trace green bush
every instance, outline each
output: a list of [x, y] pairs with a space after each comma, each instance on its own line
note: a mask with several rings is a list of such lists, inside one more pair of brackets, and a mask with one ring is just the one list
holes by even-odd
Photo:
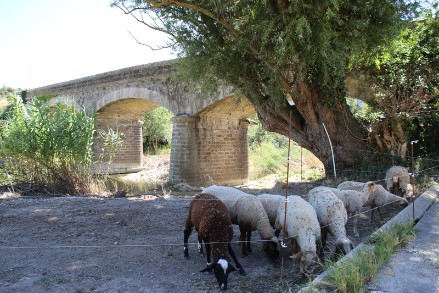
[[1, 126], [0, 133], [0, 176], [8, 179], [9, 184], [31, 184], [35, 188], [47, 192], [67, 194], [85, 194], [90, 193], [93, 186], [91, 168], [93, 161], [93, 152], [92, 148], [94, 133], [94, 116], [88, 116], [84, 111], [77, 109], [73, 106], [66, 107], [60, 104], [51, 107], [36, 99], [25, 106], [18, 96], [12, 102], [12, 108], [6, 113], [6, 117]]
[[172, 137], [172, 125], [171, 118], [175, 115], [170, 111], [165, 108], [161, 107], [144, 115], [143, 134], [143, 144], [145, 153], [156, 154], [158, 153], [159, 149], [169, 147]]

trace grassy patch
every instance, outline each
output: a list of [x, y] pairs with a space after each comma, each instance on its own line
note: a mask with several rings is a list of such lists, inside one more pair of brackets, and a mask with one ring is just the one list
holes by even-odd
[[406, 244], [410, 241], [414, 239], [415, 233], [412, 224], [396, 225], [386, 232], [380, 232], [372, 235], [367, 242], [374, 245], [372, 249], [359, 251], [354, 258], [342, 261], [335, 264], [328, 261], [327, 266], [328, 279], [326, 280], [332, 288], [339, 292], [362, 292], [364, 284], [374, 276], [384, 264], [388, 262], [393, 252], [398, 248]]
[[[260, 145], [254, 148], [249, 150], [249, 176], [252, 181], [271, 174], [278, 174], [280, 180], [286, 181], [286, 170], [288, 154], [288, 147], [286, 146], [279, 147], [269, 142], [262, 142]], [[289, 173], [290, 179], [297, 180], [303, 179], [306, 180], [315, 180], [323, 177], [323, 165], [312, 153], [305, 149], [301, 149], [298, 145], [292, 143], [290, 150], [290, 156]]]

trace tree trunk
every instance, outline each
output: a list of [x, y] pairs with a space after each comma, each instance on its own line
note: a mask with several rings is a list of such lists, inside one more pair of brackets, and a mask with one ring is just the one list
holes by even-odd
[[348, 106], [345, 102], [338, 99], [338, 103], [331, 107], [329, 107], [320, 102], [322, 98], [316, 90], [310, 89], [306, 84], [302, 83], [297, 86], [296, 92], [300, 94], [293, 98], [295, 105], [291, 106], [285, 101], [285, 105], [279, 108], [275, 108], [267, 103], [255, 101], [252, 102], [258, 114], [264, 129], [282, 134], [288, 137], [289, 127], [289, 116], [291, 110], [292, 116], [292, 124], [291, 139], [314, 154], [324, 165], [327, 171], [332, 170], [332, 157], [330, 144], [323, 125], [325, 126], [331, 140], [336, 168], [342, 168], [352, 166], [361, 154], [361, 150], [370, 150], [371, 146], [367, 136], [367, 131], [354, 119]]

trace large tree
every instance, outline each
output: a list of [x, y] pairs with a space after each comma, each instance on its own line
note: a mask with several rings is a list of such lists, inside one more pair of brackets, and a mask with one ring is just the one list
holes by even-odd
[[[358, 98], [368, 99], [375, 94], [365, 86], [374, 83], [366, 73], [357, 71], [353, 61], [366, 60], [364, 52], [372, 52], [395, 36], [401, 24], [412, 19], [415, 5], [401, 0], [308, 1], [278, 0], [247, 1], [243, 0], [195, 0], [189, 1], [155, 0], [114, 0], [112, 4], [151, 28], [165, 32], [170, 35], [171, 45], [184, 57], [181, 66], [187, 70], [189, 76], [208, 87], [214, 88], [221, 82], [231, 85], [250, 100], [266, 130], [288, 135], [290, 114], [292, 118], [291, 138], [317, 156], [327, 168], [331, 165], [331, 151], [325, 128], [332, 142], [337, 167], [349, 166], [355, 163], [361, 150], [379, 149], [380, 141], [376, 139], [380, 134], [370, 137], [370, 131], [352, 115], [345, 98], [348, 93]], [[401, 135], [399, 129], [386, 129], [391, 137]], [[400, 146], [390, 146], [387, 151], [399, 150]], [[291, 107], [287, 100], [293, 100], [295, 104]]]

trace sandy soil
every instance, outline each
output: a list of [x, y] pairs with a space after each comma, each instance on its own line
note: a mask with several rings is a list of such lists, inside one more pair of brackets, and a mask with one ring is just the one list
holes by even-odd
[[[215, 292], [219, 292], [215, 277], [211, 274], [198, 272], [206, 265], [205, 257], [197, 253], [195, 232], [191, 235], [189, 249], [190, 259], [183, 258], [183, 228], [191, 197], [178, 195], [177, 191], [165, 196], [143, 195], [124, 198], [92, 197], [26, 197], [14, 194], [0, 194], [0, 292]], [[255, 242], [253, 253], [247, 257], [242, 256], [236, 244], [232, 245], [248, 276], [241, 276], [235, 272], [229, 276], [229, 292], [279, 292], [288, 288], [298, 289], [308, 278], [300, 276], [298, 264], [286, 258], [275, 263], [269, 261], [262, 251], [257, 233], [253, 233]], [[359, 221], [360, 238], [353, 237], [351, 225], [348, 221], [347, 232], [356, 245], [377, 228], [366, 221]], [[384, 214], [387, 220], [400, 210], [399, 205], [384, 208]], [[296, 184], [297, 192], [307, 189], [309, 185]], [[238, 240], [239, 232], [236, 226], [234, 241]], [[252, 189], [255, 194], [267, 189]], [[290, 250], [282, 252], [287, 256]], [[278, 189], [273, 192], [283, 194]], [[253, 186], [246, 186], [247, 191]]]

